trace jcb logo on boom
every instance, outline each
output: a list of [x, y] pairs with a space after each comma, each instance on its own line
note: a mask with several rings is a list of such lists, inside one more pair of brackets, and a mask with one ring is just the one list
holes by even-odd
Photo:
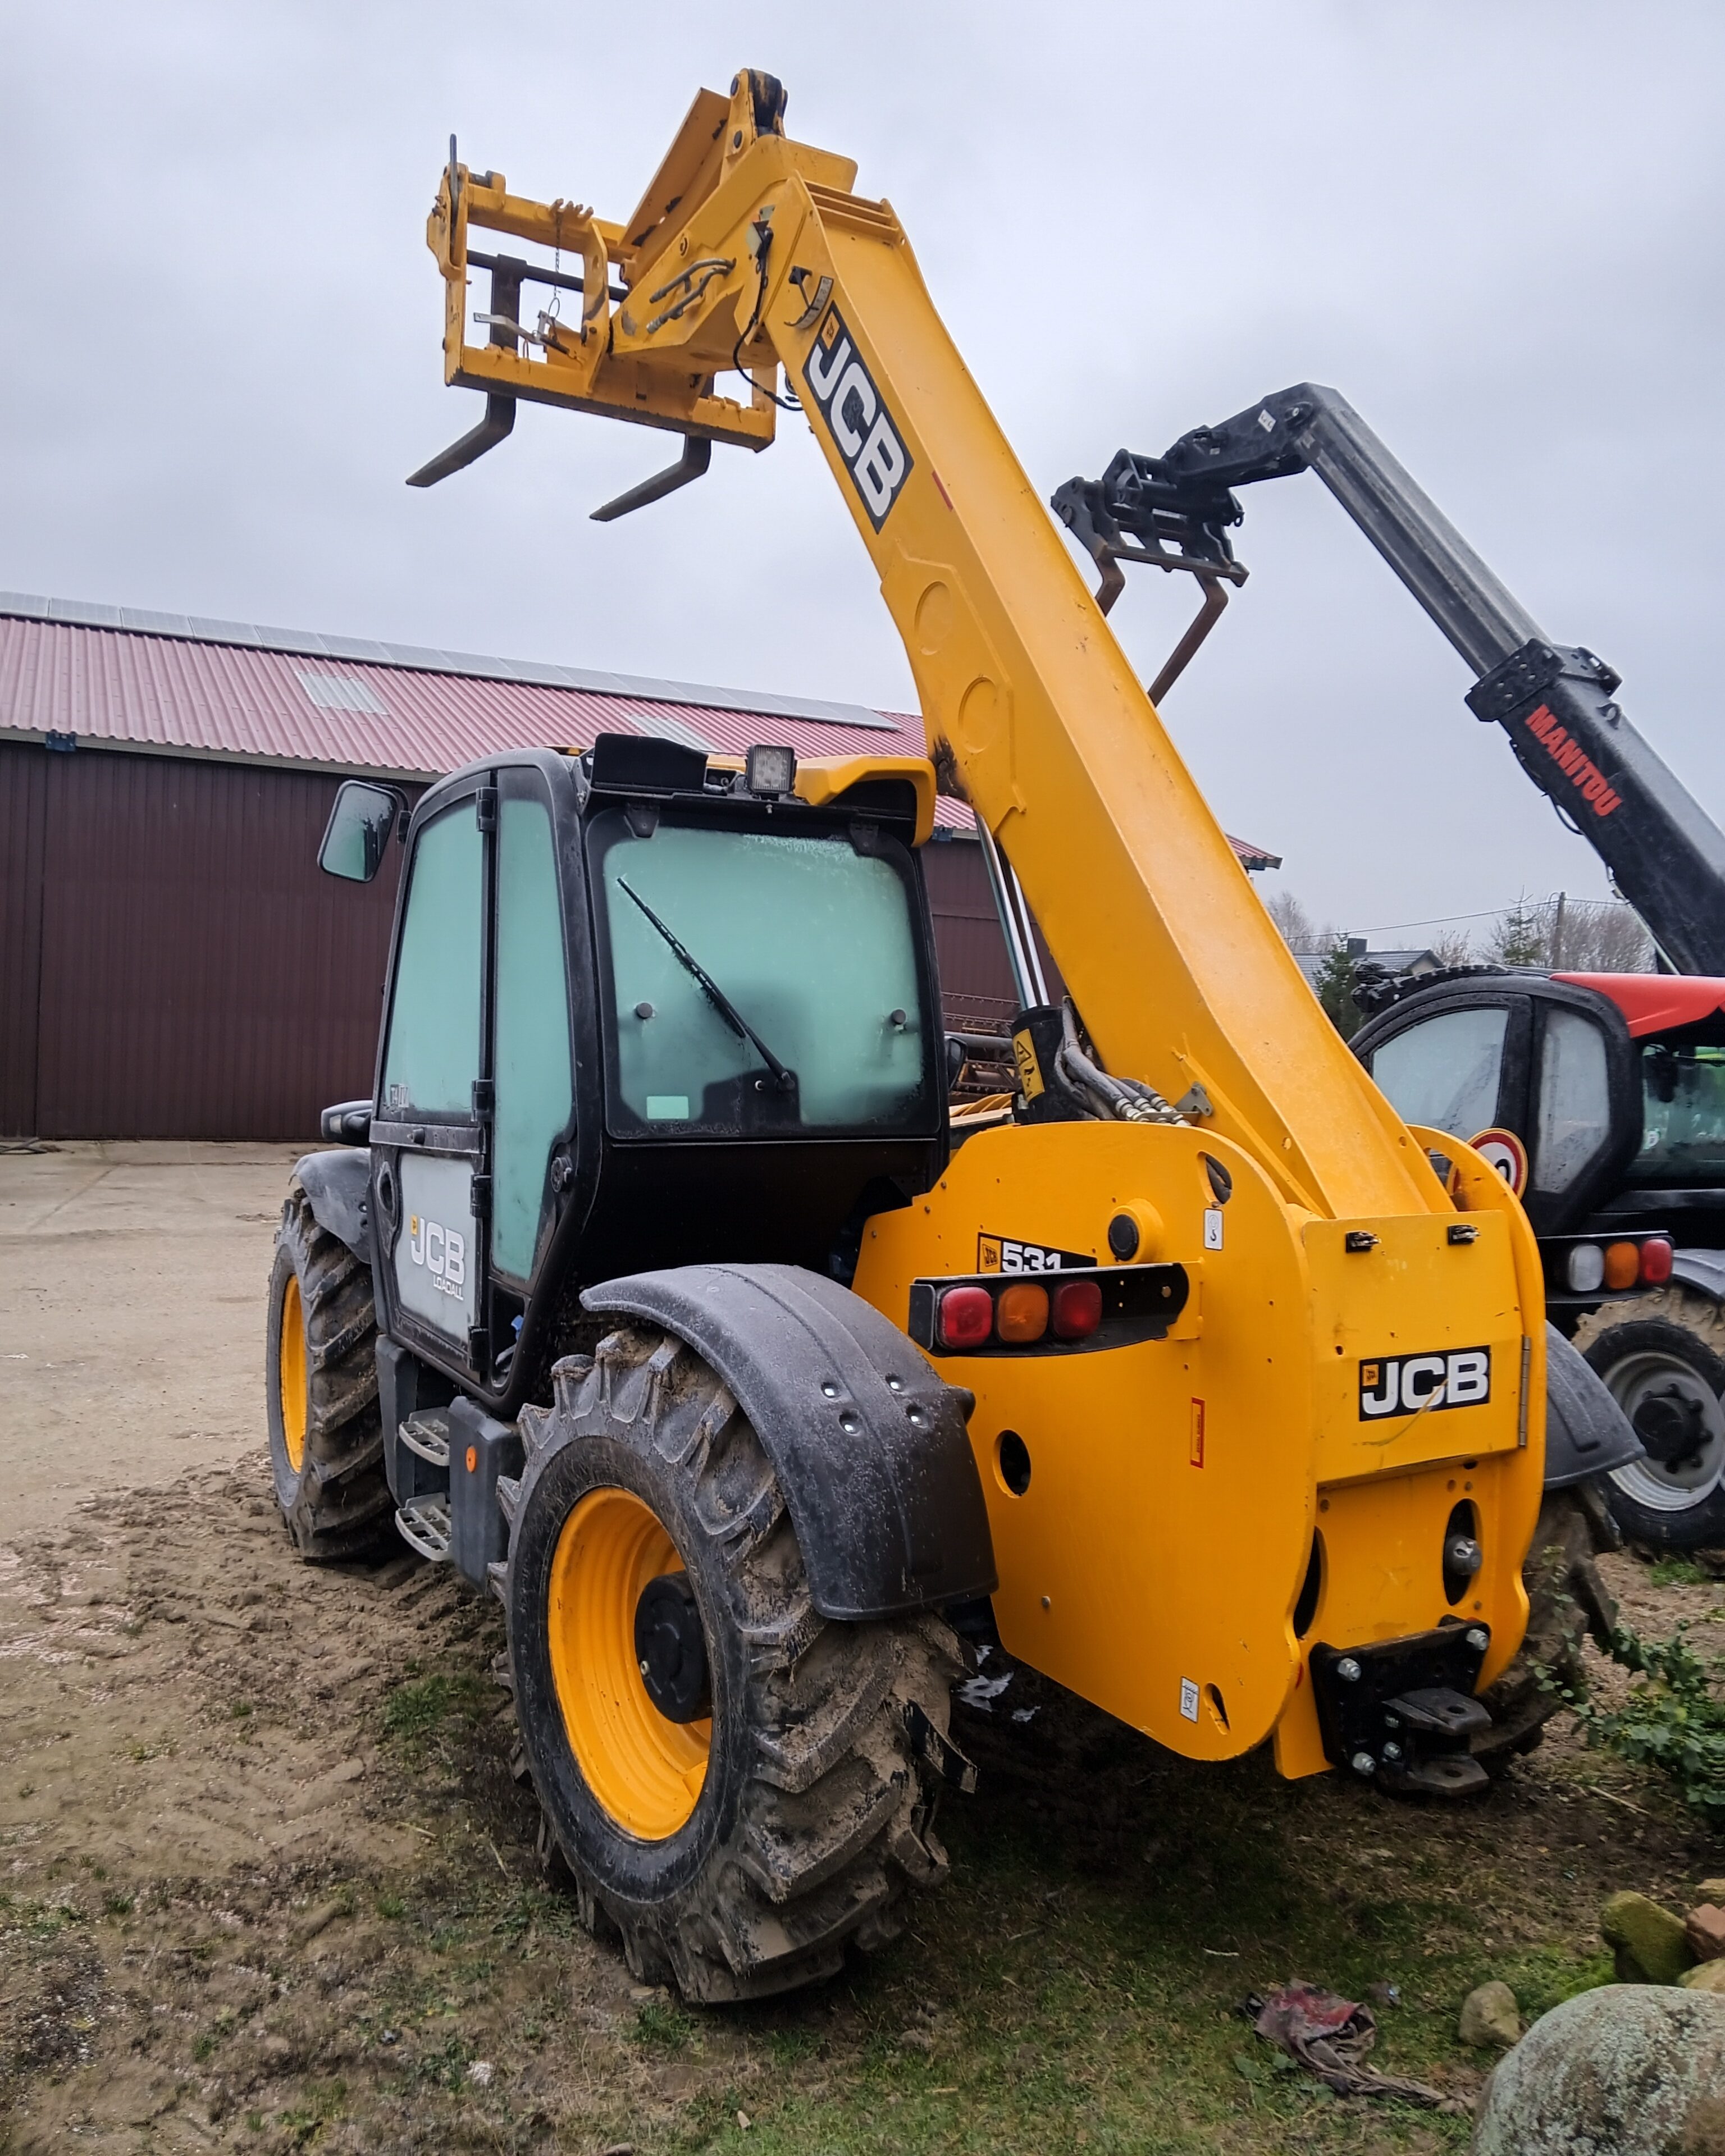
[[1359, 1419], [1366, 1419], [1487, 1404], [1491, 1395], [1491, 1359], [1489, 1348], [1479, 1347], [1440, 1353], [1362, 1360], [1359, 1365]]
[[806, 362], [803, 378], [814, 405], [820, 411], [875, 530], [878, 533], [912, 466], [912, 459], [836, 307], [829, 307]]
[[465, 1235], [415, 1214], [410, 1217], [409, 1255], [413, 1263], [426, 1268], [434, 1289], [459, 1300], [464, 1296], [465, 1286]]

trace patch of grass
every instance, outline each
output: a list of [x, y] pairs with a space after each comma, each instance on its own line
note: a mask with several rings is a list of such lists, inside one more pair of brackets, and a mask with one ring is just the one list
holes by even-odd
[[1612, 1956], [1607, 1949], [1580, 1955], [1561, 1945], [1548, 1944], [1519, 1948], [1506, 1954], [1494, 1955], [1490, 1974], [1500, 1977], [1514, 1992], [1525, 2023], [1531, 2023], [1565, 2000], [1615, 1980]]
[[336, 2080], [327, 2083], [307, 2086], [302, 2103], [277, 2114], [278, 2123], [299, 2147], [305, 2147], [316, 2139], [326, 2125], [340, 2115], [347, 2097], [347, 2087], [344, 2081]]
[[252, 1705], [249, 1701], [237, 1700], [230, 1703], [229, 1713], [232, 1720], [241, 1721], [249, 1718], [253, 1712]]
[[104, 1897], [104, 1913], [111, 1917], [122, 1918], [131, 1914], [134, 1907], [134, 1897], [129, 1893], [111, 1891]]
[[1669, 1557], [1656, 1560], [1650, 1568], [1650, 1580], [1655, 1587], [1706, 1585], [1709, 1583], [1710, 1575], [1692, 1560], [1681, 1558]]
[[383, 1892], [376, 1896], [374, 1904], [377, 1914], [388, 1922], [399, 1921], [406, 1916], [407, 1904], [403, 1897], [393, 1892]]
[[419, 1753], [453, 1720], [473, 1725], [495, 1701], [491, 1689], [472, 1671], [438, 1671], [410, 1679], [394, 1687], [385, 1702], [382, 1719], [384, 1737], [398, 1743], [410, 1757]]
[[665, 2051], [679, 2052], [687, 2049], [696, 2031], [697, 2024], [687, 2012], [671, 2003], [653, 2000], [642, 2004], [636, 2016], [635, 2041]]

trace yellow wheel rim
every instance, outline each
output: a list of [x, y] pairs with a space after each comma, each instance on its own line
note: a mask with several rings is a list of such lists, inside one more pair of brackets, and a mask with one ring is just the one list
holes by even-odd
[[644, 1684], [634, 1649], [634, 1613], [641, 1591], [652, 1578], [684, 1568], [671, 1538], [651, 1508], [630, 1491], [612, 1486], [591, 1491], [576, 1505], [561, 1530], [552, 1566], [547, 1614], [550, 1658], [554, 1686], [571, 1748], [592, 1794], [619, 1826], [641, 1841], [661, 1840], [675, 1833], [691, 1815], [704, 1784], [711, 1744], [711, 1719], [676, 1724], [659, 1713]]
[[290, 1465], [295, 1476], [303, 1471], [308, 1410], [307, 1355], [301, 1296], [297, 1276], [290, 1274], [284, 1293], [280, 1318], [277, 1378], [285, 1443]]

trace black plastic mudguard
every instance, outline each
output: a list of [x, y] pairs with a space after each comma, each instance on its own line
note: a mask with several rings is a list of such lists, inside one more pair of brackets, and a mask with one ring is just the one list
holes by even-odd
[[1644, 1455], [1644, 1447], [1617, 1402], [1579, 1350], [1547, 1322], [1548, 1375], [1547, 1438], [1544, 1487], [1548, 1490], [1562, 1488], [1622, 1466]]
[[751, 1421], [779, 1479], [802, 1551], [814, 1605], [824, 1618], [854, 1621], [882, 1618], [991, 1594], [998, 1581], [983, 1493], [965, 1428], [970, 1396], [944, 1383], [904, 1333], [858, 1296], [815, 1273], [788, 1265], [701, 1265], [627, 1276], [587, 1290], [581, 1299], [589, 1312], [633, 1316], [659, 1324], [694, 1348], [719, 1374]]
[[370, 1148], [346, 1147], [305, 1154], [296, 1163], [294, 1173], [305, 1189], [317, 1224], [341, 1241], [368, 1269], [372, 1264], [372, 1245], [369, 1217]]

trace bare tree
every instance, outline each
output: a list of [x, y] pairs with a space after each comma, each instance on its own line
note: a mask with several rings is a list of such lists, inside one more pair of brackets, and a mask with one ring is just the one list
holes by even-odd
[[1266, 911], [1291, 952], [1298, 957], [1314, 957], [1326, 955], [1337, 942], [1338, 932], [1332, 925], [1317, 926], [1296, 896], [1290, 891], [1278, 891], [1266, 901]]
[[1433, 940], [1430, 947], [1440, 967], [1448, 968], [1463, 966], [1474, 963], [1475, 956], [1470, 936], [1465, 930], [1453, 929]]
[[1652, 942], [1635, 909], [1622, 902], [1574, 901], [1564, 898], [1549, 902], [1550, 924], [1547, 932], [1548, 961], [1555, 969], [1581, 972], [1625, 973], [1650, 971], [1653, 963]]

